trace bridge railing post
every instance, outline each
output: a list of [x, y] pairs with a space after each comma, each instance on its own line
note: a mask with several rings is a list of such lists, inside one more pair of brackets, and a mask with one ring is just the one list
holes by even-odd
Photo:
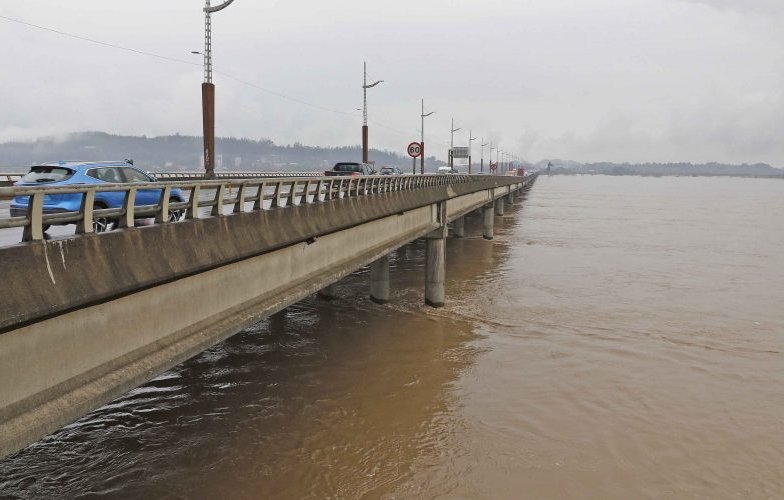
[[311, 187], [312, 183], [309, 179], [305, 183], [304, 192], [303, 190], [303, 195], [300, 201], [300, 204], [305, 204], [309, 203]]
[[91, 188], [86, 190], [82, 198], [82, 201], [80, 209], [80, 219], [77, 223], [76, 234], [88, 234], [93, 232], [93, 206], [95, 202], [95, 188]]
[[186, 218], [190, 220], [196, 219], [200, 218], [199, 208], [201, 188], [200, 184], [195, 184], [191, 190], [190, 194], [189, 203], [189, 207], [186, 214]]
[[281, 207], [282, 187], [282, 181], [278, 181], [275, 183], [275, 187], [271, 204], [271, 208], [276, 208]]
[[211, 213], [212, 217], [218, 216], [223, 214], [223, 206], [224, 200], [225, 184], [221, 183], [221, 184], [217, 186], [213, 201]]
[[41, 192], [37, 192], [30, 197], [28, 211], [28, 219], [23, 231], [22, 242], [39, 241], [43, 240], [43, 216], [44, 194]]
[[237, 198], [234, 206], [233, 213], [245, 213], [245, 202], [247, 195], [248, 185], [248, 181], [243, 181], [239, 186]]
[[266, 186], [266, 182], [263, 181], [259, 184], [257, 193], [254, 199], [253, 211], [263, 211], [264, 209], [265, 196]]
[[291, 182], [290, 188], [288, 192], [287, 203], [288, 206], [297, 206], [298, 198], [298, 183], [296, 180]]
[[171, 194], [171, 186], [167, 186], [162, 189], [159, 201], [158, 208], [155, 219], [155, 223], [160, 223], [167, 222], [169, 218], [169, 201]]
[[118, 228], [127, 228], [134, 227], [135, 223], [135, 204], [137, 188], [135, 186], [126, 191], [123, 203], [123, 213], [118, 222]]

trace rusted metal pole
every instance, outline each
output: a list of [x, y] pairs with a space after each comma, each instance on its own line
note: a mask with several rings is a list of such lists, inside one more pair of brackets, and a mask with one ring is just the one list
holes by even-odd
[[205, 171], [205, 178], [214, 178], [215, 174], [214, 170], [215, 164], [215, 86], [211, 83], [202, 83], [202, 90], [203, 126], [203, 148]]
[[425, 165], [424, 167], [425, 157], [425, 145], [423, 140], [421, 143], [420, 168], [420, 173], [424, 175], [424, 171]]

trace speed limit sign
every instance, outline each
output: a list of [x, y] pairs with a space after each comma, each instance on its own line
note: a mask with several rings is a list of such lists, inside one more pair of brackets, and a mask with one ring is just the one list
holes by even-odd
[[417, 142], [412, 142], [414, 143], [409, 144], [407, 150], [408, 154], [413, 158], [416, 158], [420, 156], [422, 152], [422, 148], [421, 144]]

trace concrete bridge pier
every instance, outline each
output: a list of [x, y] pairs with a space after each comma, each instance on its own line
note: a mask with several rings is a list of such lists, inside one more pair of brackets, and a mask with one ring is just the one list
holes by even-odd
[[378, 304], [385, 304], [389, 302], [390, 292], [390, 260], [388, 254], [374, 262], [370, 266], [370, 297], [372, 301]]
[[483, 235], [484, 239], [488, 240], [492, 240], [494, 236], [494, 204], [490, 203], [482, 208], [483, 220]]
[[461, 238], [465, 237], [465, 216], [457, 218], [453, 222], [453, 236], [456, 238]]
[[439, 308], [443, 307], [445, 303], [446, 253], [446, 246], [447, 228], [445, 226], [426, 236], [426, 270], [425, 301], [427, 305], [435, 308]]
[[515, 200], [515, 191], [510, 191], [508, 195], [506, 197], [506, 204], [507, 202], [510, 206], [514, 204]]
[[505, 210], [505, 202], [503, 197], [498, 199], [495, 202], [495, 215], [498, 216], [504, 216]]
[[317, 293], [319, 298], [329, 301], [337, 298], [337, 283], [333, 283], [322, 289]]

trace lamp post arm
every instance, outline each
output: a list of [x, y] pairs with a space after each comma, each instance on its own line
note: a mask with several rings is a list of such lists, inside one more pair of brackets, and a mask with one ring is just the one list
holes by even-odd
[[220, 5], [212, 7], [209, 6], [204, 8], [204, 12], [207, 13], [214, 13], [224, 9], [234, 2], [234, 0], [227, 0], [227, 1]]

